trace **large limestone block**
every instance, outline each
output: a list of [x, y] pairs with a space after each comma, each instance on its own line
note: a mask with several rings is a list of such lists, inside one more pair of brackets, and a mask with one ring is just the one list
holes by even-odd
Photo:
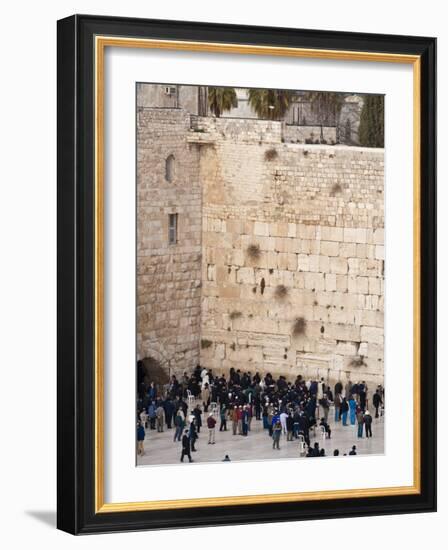
[[384, 245], [384, 229], [382, 228], [377, 228], [379, 229], [375, 229], [373, 233], [373, 243], [377, 245]]
[[359, 326], [343, 324], [328, 323], [325, 328], [325, 332], [324, 335], [325, 339], [336, 340], [359, 341], [361, 340], [361, 330]]
[[348, 242], [364, 244], [367, 242], [367, 230], [364, 228], [344, 228], [344, 242]]
[[375, 258], [378, 260], [384, 260], [385, 258], [384, 250], [384, 246], [380, 245], [376, 245], [375, 248]]
[[232, 298], [230, 299], [239, 298], [240, 296], [240, 285], [227, 285], [225, 286], [220, 286], [218, 289], [218, 293], [219, 297], [224, 298]]
[[347, 272], [348, 267], [347, 260], [344, 258], [338, 258], [332, 257], [334, 258], [330, 258], [330, 271], [331, 273], [342, 274], [346, 274]]
[[254, 234], [260, 236], [269, 236], [269, 224], [265, 222], [263, 222], [255, 221], [254, 226]]
[[344, 239], [344, 235], [343, 231], [344, 231], [342, 227], [331, 227], [321, 226], [321, 237], [322, 241], [329, 241], [342, 242]]
[[325, 290], [328, 292], [335, 291], [336, 289], [336, 274], [329, 273], [325, 273]]
[[369, 343], [379, 344], [383, 344], [384, 340], [384, 328], [363, 326], [361, 329], [361, 339]]
[[320, 250], [322, 255], [333, 257], [339, 256], [339, 243], [336, 241], [326, 241], [322, 240], [320, 244]]
[[381, 293], [381, 279], [377, 277], [370, 277], [368, 278], [369, 284], [369, 294], [373, 294], [380, 295]]
[[370, 278], [361, 276], [362, 277], [357, 277], [356, 280], [357, 290], [358, 294], [368, 294], [368, 287], [369, 279]]
[[253, 268], [251, 267], [242, 267], [237, 271], [236, 278], [237, 283], [244, 284], [249, 284], [254, 285], [255, 283], [255, 273]]

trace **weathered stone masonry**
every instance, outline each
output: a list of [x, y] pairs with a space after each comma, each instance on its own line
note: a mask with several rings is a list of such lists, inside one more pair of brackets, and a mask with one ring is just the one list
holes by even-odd
[[[219, 372], [225, 372], [231, 367], [281, 374], [360, 379], [375, 382], [383, 381], [384, 257], [384, 150], [287, 143], [281, 122], [237, 119], [193, 118], [192, 130], [187, 112], [181, 110], [145, 109], [139, 122], [139, 245], [145, 253], [139, 272], [139, 354], [148, 354], [158, 341], [162, 342], [173, 367], [184, 370], [195, 366], [200, 349], [200, 363]], [[170, 208], [179, 208], [179, 245], [171, 248], [167, 245], [167, 230], [163, 229], [164, 217]], [[182, 183], [168, 184], [162, 180], [164, 160], [176, 143], [176, 173], [182, 173]], [[169, 267], [174, 265], [183, 273], [174, 287]], [[146, 144], [146, 149], [140, 152], [140, 140]], [[174, 310], [179, 297], [183, 306]]]
[[[153, 109], [139, 108], [137, 114], [137, 321], [137, 358], [152, 357], [175, 372], [196, 364], [199, 360], [201, 281], [201, 189], [199, 181], [199, 149], [186, 141], [190, 128], [190, 116], [186, 111], [178, 109]], [[178, 213], [178, 244], [168, 244], [168, 216], [172, 213]], [[169, 156], [174, 158], [172, 181], [166, 180], [166, 161]]]

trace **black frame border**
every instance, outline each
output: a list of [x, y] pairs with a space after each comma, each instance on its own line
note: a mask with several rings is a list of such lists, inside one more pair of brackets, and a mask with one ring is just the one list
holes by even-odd
[[[75, 15], [58, 21], [57, 67], [58, 71], [57, 104], [58, 125], [57, 160], [58, 195], [57, 294], [58, 307], [57, 446], [57, 528], [73, 534], [79, 534], [220, 525], [241, 524], [410, 513], [436, 511], [436, 103], [436, 38], [279, 28], [79, 15]], [[96, 35], [307, 48], [417, 55], [421, 58], [421, 326], [421, 493], [414, 495], [338, 499], [319, 501], [255, 504], [149, 511], [95, 513], [95, 465], [94, 290], [94, 228], [94, 174], [94, 41]]]

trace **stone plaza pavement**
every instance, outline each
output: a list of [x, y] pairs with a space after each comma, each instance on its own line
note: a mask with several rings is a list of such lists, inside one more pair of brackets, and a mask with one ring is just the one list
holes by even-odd
[[[215, 434], [216, 444], [208, 444], [208, 429], [203, 426], [195, 445], [197, 452], [191, 453], [193, 460], [198, 463], [222, 461], [227, 453], [232, 461], [299, 458], [299, 444], [297, 440], [290, 442], [286, 441], [286, 436], [282, 436], [280, 442], [280, 450], [272, 450], [272, 440], [269, 436], [267, 430], [262, 429], [262, 421], [258, 421], [254, 418], [251, 425], [251, 430], [248, 436], [232, 435], [231, 423], [227, 421], [227, 431], [219, 432], [219, 418]], [[357, 425], [342, 426], [342, 422], [335, 423], [333, 408], [330, 408], [329, 423], [332, 431], [331, 438], [323, 440], [316, 428], [316, 436], [310, 435], [311, 447], [318, 440], [320, 448], [324, 448], [327, 456], [332, 456], [335, 449], [339, 449], [340, 455], [349, 452], [353, 445], [357, 446], [358, 455], [373, 454], [384, 454], [384, 417], [374, 418], [372, 428], [373, 438], [357, 439]], [[159, 433], [155, 430], [146, 430], [146, 437], [144, 445], [146, 455], [137, 457], [137, 466], [179, 464], [181, 449], [181, 442], [173, 442], [174, 430], [165, 428], [165, 432]], [[203, 416], [203, 423], [207, 416], [206, 412]], [[188, 464], [187, 456], [183, 463]]]

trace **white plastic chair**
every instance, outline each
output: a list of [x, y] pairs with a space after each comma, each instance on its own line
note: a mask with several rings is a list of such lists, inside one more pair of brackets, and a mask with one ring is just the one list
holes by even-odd
[[188, 406], [190, 409], [193, 405], [195, 400], [193, 395], [192, 395], [191, 391], [187, 389], [187, 398]]
[[299, 435], [298, 437], [299, 445], [299, 453], [302, 457], [303, 456], [306, 454], [306, 445], [305, 440], [303, 435]]
[[326, 431], [325, 426], [320, 425], [322, 426], [318, 427], [320, 428], [320, 433], [322, 440], [325, 440], [327, 436], [327, 432]]

